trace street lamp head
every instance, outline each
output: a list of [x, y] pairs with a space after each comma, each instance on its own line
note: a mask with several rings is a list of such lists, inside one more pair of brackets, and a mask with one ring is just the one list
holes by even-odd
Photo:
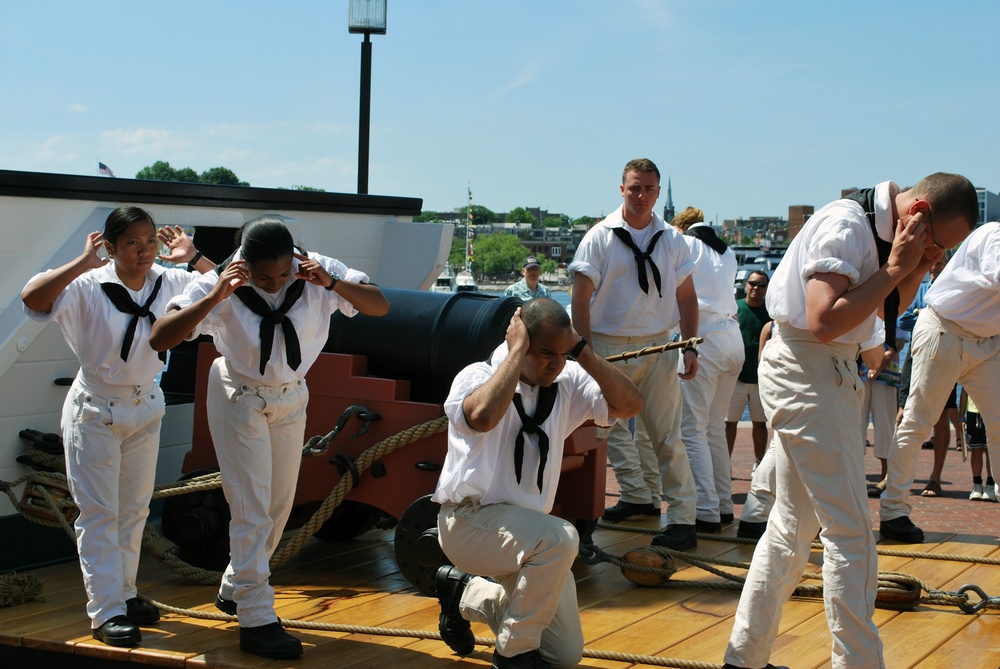
[[349, 33], [377, 34], [386, 35], [386, 24], [387, 0], [349, 0]]

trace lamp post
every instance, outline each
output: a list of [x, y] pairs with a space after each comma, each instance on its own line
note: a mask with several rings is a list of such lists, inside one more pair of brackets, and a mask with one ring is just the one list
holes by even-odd
[[387, 0], [349, 0], [349, 33], [364, 33], [361, 55], [360, 110], [359, 121], [358, 174], [358, 194], [368, 194], [368, 176], [370, 120], [371, 76], [371, 63], [372, 45], [369, 37], [373, 34], [386, 34], [386, 18]]

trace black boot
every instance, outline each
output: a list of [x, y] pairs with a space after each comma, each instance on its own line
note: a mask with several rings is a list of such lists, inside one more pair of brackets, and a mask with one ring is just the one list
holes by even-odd
[[461, 616], [459, 609], [460, 600], [465, 588], [472, 576], [452, 566], [446, 565], [439, 568], [435, 577], [435, 587], [441, 610], [439, 617], [439, 631], [443, 640], [457, 655], [464, 656], [472, 653], [475, 647], [475, 639], [471, 629], [470, 623]]
[[502, 656], [496, 651], [494, 652], [492, 665], [493, 669], [554, 669], [553, 665], [545, 661], [538, 650], [533, 650], [511, 657]]
[[766, 529], [767, 521], [759, 522], [743, 521], [742, 519], [739, 523], [737, 531], [737, 537], [742, 538], [748, 538], [758, 540], [762, 537]]
[[151, 625], [157, 623], [160, 618], [159, 611], [155, 606], [146, 603], [137, 597], [126, 600], [126, 612], [125, 617], [132, 625]]
[[606, 508], [604, 513], [602, 519], [606, 521], [622, 521], [637, 515], [652, 516], [660, 516], [660, 509], [651, 503], [632, 503], [619, 500], [614, 506]]
[[286, 632], [279, 622], [274, 622], [266, 625], [254, 627], [240, 627], [240, 649], [245, 652], [253, 653], [271, 659], [293, 659], [299, 657], [303, 654], [302, 644], [299, 640]]
[[98, 627], [91, 631], [94, 638], [110, 646], [123, 647], [135, 646], [141, 642], [141, 634], [139, 628], [129, 622], [125, 616], [119, 615], [108, 620]]
[[233, 616], [237, 615], [237, 606], [235, 601], [223, 598], [221, 594], [218, 594], [215, 600], [215, 607], [222, 612]]
[[670, 524], [659, 534], [654, 535], [651, 542], [653, 546], [659, 546], [681, 551], [691, 550], [697, 546], [696, 530], [695, 525]]

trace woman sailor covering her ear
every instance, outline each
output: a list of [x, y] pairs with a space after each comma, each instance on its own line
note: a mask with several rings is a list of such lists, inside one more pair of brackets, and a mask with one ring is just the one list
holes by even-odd
[[[103, 231], [88, 234], [82, 255], [61, 267], [34, 275], [20, 293], [27, 316], [39, 322], [57, 321], [68, 344], [78, 358], [81, 366], [63, 404], [61, 423], [69, 487], [80, 513], [75, 522], [76, 540], [88, 599], [87, 610], [95, 638], [111, 645], [130, 646], [142, 641], [138, 625], [154, 624], [160, 617], [157, 609], [137, 597], [136, 578], [142, 534], [152, 494], [164, 401], [155, 379], [164, 366], [165, 354], [158, 354], [147, 344], [154, 320], [164, 314], [168, 303], [198, 276], [185, 270], [156, 265], [160, 241], [171, 250], [158, 258], [173, 262], [190, 262], [201, 271], [211, 270], [213, 263], [196, 252], [193, 242], [178, 226], [155, 229], [152, 217], [140, 207], [123, 206], [109, 214]], [[111, 260], [98, 254], [103, 247]]]
[[337, 260], [312, 253], [299, 253], [286, 226], [278, 218], [265, 216], [245, 223], [239, 235], [239, 249], [225, 266], [202, 277], [172, 301], [167, 314], [156, 323], [150, 344], [163, 351], [199, 334], [210, 334], [222, 356], [213, 363], [208, 380], [207, 411], [211, 434], [221, 470], [223, 488], [233, 516], [230, 525], [230, 563], [225, 572], [215, 605], [225, 612], [239, 615], [241, 650], [281, 660], [302, 655], [301, 643], [282, 629], [276, 615], [268, 561], [276, 547], [292, 507], [304, 439], [308, 393], [304, 377], [328, 339], [330, 316], [338, 310], [350, 317], [359, 312], [373, 317], [385, 314], [390, 306], [378, 287], [368, 284], [368, 277]]

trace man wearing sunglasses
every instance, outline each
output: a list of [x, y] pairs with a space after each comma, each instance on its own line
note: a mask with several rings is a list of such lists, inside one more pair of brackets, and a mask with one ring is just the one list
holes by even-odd
[[737, 318], [744, 343], [745, 353], [745, 361], [736, 384], [725, 425], [727, 444], [731, 455], [734, 447], [738, 424], [747, 405], [752, 423], [752, 440], [756, 464], [762, 459], [767, 447], [768, 428], [760, 400], [757, 371], [760, 334], [765, 324], [771, 320], [765, 304], [765, 299], [769, 278], [763, 271], [754, 271], [749, 274], [745, 283], [745, 297], [737, 301]]
[[851, 667], [884, 668], [882, 644], [872, 619], [877, 585], [877, 554], [869, 516], [864, 475], [864, 452], [858, 442], [862, 389], [856, 363], [860, 345], [872, 338], [877, 310], [894, 325], [899, 304], [909, 304], [923, 276], [944, 250], [967, 238], [979, 215], [975, 187], [960, 175], [936, 173], [906, 191], [887, 181], [827, 205], [813, 214], [793, 241], [769, 283], [766, 305], [773, 320], [772, 335], [762, 350], [759, 367], [761, 401], [778, 441], [776, 449], [776, 502], [756, 549], [741, 597], [725, 659], [725, 667], [757, 669], [768, 665], [783, 605], [796, 587], [810, 556], [810, 543], [818, 531], [823, 545], [824, 601], [832, 639], [832, 669]]

